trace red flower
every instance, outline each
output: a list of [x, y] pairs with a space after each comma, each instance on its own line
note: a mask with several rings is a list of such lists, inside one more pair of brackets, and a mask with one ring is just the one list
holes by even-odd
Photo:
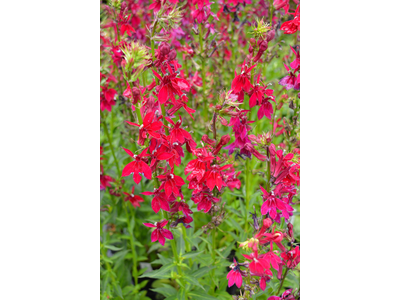
[[152, 172], [150, 168], [143, 159], [143, 158], [151, 155], [147, 154], [146, 153], [148, 148], [146, 148], [138, 155], [134, 155], [130, 150], [123, 148], [127, 154], [131, 156], [134, 160], [126, 165], [122, 171], [122, 176], [128, 176], [133, 173], [133, 178], [135, 183], [137, 184], [141, 181], [141, 177], [139, 173], [143, 173], [146, 178], [150, 180], [151, 178], [152, 180]]
[[144, 201], [143, 198], [137, 195], [134, 195], [134, 191], [135, 187], [134, 185], [132, 188], [131, 194], [124, 192], [122, 193], [125, 194], [127, 197], [126, 196], [124, 200], [127, 201], [129, 200], [134, 207], [140, 207], [140, 205], [139, 203]]
[[126, 122], [131, 125], [139, 127], [139, 145], [144, 145], [144, 142], [147, 137], [147, 134], [155, 138], [161, 138], [161, 137], [160, 133], [156, 132], [158, 131], [162, 128], [163, 124], [159, 121], [153, 121], [154, 116], [154, 112], [150, 112], [144, 117], [143, 124], [139, 125], [135, 123], [127, 121]]
[[170, 211], [169, 203], [168, 202], [166, 198], [165, 192], [161, 192], [160, 189], [154, 189], [154, 192], [152, 192], [146, 191], [141, 194], [146, 195], [153, 195], [153, 198], [151, 204], [152, 208], [156, 214], [157, 213], [158, 213], [161, 207], [164, 211]]
[[281, 256], [286, 262], [286, 264], [288, 268], [295, 268], [300, 261], [300, 249], [298, 245], [295, 249], [287, 252], [283, 252], [282, 251]]
[[284, 202], [278, 198], [274, 196], [273, 190], [270, 194], [261, 186], [260, 187], [263, 193], [263, 199], [265, 200], [261, 207], [261, 214], [265, 216], [268, 212], [272, 219], [276, 219], [275, 218], [277, 214], [276, 210], [278, 209], [282, 211], [286, 211], [286, 206]]
[[168, 222], [168, 220], [163, 220], [154, 224], [148, 223], [144, 223], [142, 224], [148, 227], [157, 228], [152, 232], [151, 236], [151, 240], [152, 242], [159, 241], [161, 245], [165, 245], [165, 238], [171, 240], [173, 239], [173, 234], [168, 230], [163, 228]]
[[102, 91], [100, 95], [100, 108], [102, 111], [106, 110], [111, 111], [111, 107], [116, 104], [114, 99], [117, 92], [113, 89], [109, 89], [107, 85], [107, 87], [101, 86]]
[[206, 193], [201, 193], [198, 195], [196, 195], [192, 197], [192, 200], [198, 205], [197, 207], [198, 211], [204, 210], [204, 213], [208, 213], [211, 208], [213, 203], [217, 203], [221, 200], [218, 198], [213, 196]]
[[272, 275], [272, 273], [269, 269], [269, 262], [262, 257], [263, 256], [258, 256], [258, 251], [256, 250], [255, 252], [251, 253], [251, 255], [242, 254], [245, 258], [250, 260], [253, 261], [249, 264], [249, 268], [252, 273], [257, 273], [261, 274], [264, 273], [264, 269], [267, 274]]
[[238, 93], [242, 91], [242, 90], [247, 92], [248, 93], [253, 87], [253, 86], [250, 81], [250, 77], [251, 71], [257, 65], [254, 65], [250, 67], [249, 68], [245, 62], [242, 65], [241, 70], [241, 74], [239, 75], [238, 76], [235, 69], [235, 77], [233, 81], [232, 82], [231, 88], [233, 92], [234, 93]]
[[101, 170], [100, 177], [100, 190], [104, 190], [107, 187], [111, 187], [110, 181], [111, 182], [115, 181], [114, 180], [111, 176], [106, 175], [105, 176]]
[[174, 126], [169, 130], [171, 138], [171, 143], [179, 142], [179, 143], [183, 144], [185, 141], [185, 139], [191, 140], [192, 138], [192, 136], [185, 130], [179, 127], [182, 125], [182, 117], [180, 116], [178, 117], [180, 118], [175, 124], [170, 118], [166, 117], [165, 119]]
[[210, 151], [209, 151], [205, 148], [201, 148], [193, 150], [193, 154], [197, 157], [197, 159], [191, 160], [187, 165], [184, 170], [185, 174], [186, 175], [191, 172], [191, 173], [187, 178], [187, 180], [192, 181], [194, 177], [195, 178], [199, 181], [202, 179], [205, 173], [206, 169], [206, 163], [213, 160], [215, 158], [214, 157]]
[[210, 165], [209, 161], [207, 166], [209, 170], [205, 173], [201, 181], [201, 183], [206, 182], [206, 184], [210, 190], [214, 190], [213, 189], [216, 185], [219, 191], [220, 191], [222, 187], [222, 186], [226, 186], [226, 184], [223, 179], [223, 175], [221, 172], [226, 169], [227, 169], [233, 166], [230, 164], [226, 165], [222, 167], [218, 165], [215, 164], [211, 166]]
[[163, 73], [164, 76], [162, 78], [156, 71], [152, 70], [154, 75], [161, 81], [160, 86], [158, 93], [158, 99], [162, 105], [169, 99], [173, 102], [175, 102], [175, 95], [181, 96], [183, 94], [182, 90], [188, 91], [190, 87], [189, 83], [185, 79], [177, 78], [177, 73], [172, 71], [172, 70], [168, 63], [167, 67], [171, 75], [166, 75]]
[[300, 14], [299, 10], [300, 6], [298, 6], [294, 14], [292, 13], [288, 13], [294, 15], [294, 19], [289, 21], [284, 22], [281, 26], [280, 30], [284, 30], [284, 34], [292, 34], [296, 32], [300, 29]]
[[230, 287], [234, 284], [236, 284], [237, 287], [240, 288], [242, 284], [242, 272], [240, 269], [240, 268], [235, 259], [234, 260], [234, 267], [231, 266], [232, 270], [227, 274], [228, 283], [228, 287]]
[[184, 185], [185, 183], [183, 179], [179, 176], [173, 174], [174, 169], [170, 169], [166, 174], [157, 176], [162, 182], [160, 189], [164, 188], [167, 197], [169, 197], [172, 193], [177, 198], [180, 194], [180, 187]]

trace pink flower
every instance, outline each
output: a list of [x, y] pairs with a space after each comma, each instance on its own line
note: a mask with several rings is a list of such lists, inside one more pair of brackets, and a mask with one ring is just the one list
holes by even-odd
[[157, 228], [152, 232], [151, 236], [151, 240], [152, 242], [159, 241], [161, 245], [165, 245], [165, 238], [171, 240], [173, 239], [173, 234], [168, 230], [163, 228], [168, 222], [169, 221], [164, 219], [163, 221], [157, 222], [153, 224], [149, 223], [144, 223], [142, 224], [148, 227]]

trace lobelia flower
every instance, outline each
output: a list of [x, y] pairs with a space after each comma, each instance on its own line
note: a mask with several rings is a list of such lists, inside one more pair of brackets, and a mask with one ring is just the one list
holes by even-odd
[[164, 188], [167, 197], [169, 197], [172, 193], [177, 198], [180, 194], [180, 189], [185, 183], [183, 179], [179, 176], [173, 174], [174, 171], [173, 167], [172, 169], [166, 172], [165, 174], [157, 176], [162, 182], [160, 189]]
[[159, 222], [155, 222], [154, 224], [148, 223], [143, 223], [143, 225], [144, 225], [151, 228], [157, 228], [152, 232], [151, 236], [151, 240], [152, 242], [159, 241], [161, 245], [165, 246], [164, 245], [165, 243], [165, 239], [173, 240], [173, 234], [168, 230], [163, 228], [168, 222], [168, 220], [163, 219], [165, 220], [163, 220]]
[[213, 154], [205, 148], [198, 148], [200, 149], [195, 149], [193, 150], [193, 154], [198, 158], [193, 160], [192, 160], [186, 165], [184, 172], [186, 176], [188, 173], [192, 173], [187, 177], [187, 180], [192, 181], [194, 177], [195, 178], [199, 181], [202, 179], [206, 171], [206, 163], [211, 161], [215, 158]]
[[114, 99], [117, 92], [114, 89], [108, 88], [108, 84], [107, 86], [101, 86], [102, 91], [100, 94], [100, 108], [102, 111], [106, 110], [111, 111], [112, 106], [116, 104], [116, 103]]
[[261, 214], [265, 216], [268, 212], [272, 219], [276, 219], [275, 218], [277, 214], [277, 209], [284, 211], [286, 210], [286, 206], [284, 202], [275, 196], [273, 191], [271, 191], [271, 193], [267, 192], [262, 186], [260, 186], [261, 190], [262, 190], [263, 194], [262, 196], [264, 201], [261, 207]]
[[295, 70], [298, 68], [299, 68], [300, 64], [300, 54], [297, 52], [290, 46], [290, 47], [292, 51], [295, 55], [295, 59], [290, 63], [290, 67]]
[[299, 5], [296, 10], [295, 13], [288, 13], [294, 15], [294, 19], [289, 21], [284, 22], [281, 26], [280, 30], [284, 30], [284, 34], [292, 34], [300, 30], [300, 15], [299, 8], [300, 10], [300, 5]]
[[131, 192], [131, 194], [124, 192], [123, 193], [128, 197], [125, 197], [124, 201], [130, 201], [133, 206], [136, 207], [140, 207], [140, 202], [144, 202], [143, 198], [137, 195], [134, 195], [135, 186], [133, 186]]
[[279, 269], [279, 264], [283, 263], [282, 262], [280, 258], [272, 251], [270, 251], [265, 254], [264, 253], [264, 258], [274, 269], [278, 271]]
[[285, 291], [282, 295], [282, 297], [276, 296], [271, 296], [266, 300], [295, 300], [295, 298], [292, 294], [291, 296], [292, 289], [289, 289]]
[[151, 204], [152, 208], [155, 213], [158, 213], [160, 209], [163, 209], [165, 211], [170, 211], [170, 208], [169, 203], [166, 197], [165, 192], [161, 192], [160, 188], [156, 189], [156, 187], [153, 192], [147, 191], [146, 191], [141, 194], [146, 195], [152, 195], [153, 197]]
[[298, 245], [296, 248], [290, 251], [281, 253], [281, 257], [285, 260], [285, 265], [289, 268], [295, 268], [300, 261], [300, 249]]
[[182, 144], [185, 142], [185, 138], [191, 140], [192, 140], [192, 136], [185, 130], [181, 128], [180, 128], [182, 124], [182, 118], [183, 117], [179, 116], [180, 119], [175, 123], [169, 118], [168, 117], [164, 118], [170, 123], [174, 126], [173, 127], [169, 129], [170, 134], [171, 138], [171, 143], [178, 142]]
[[268, 261], [263, 258], [264, 255], [258, 255], [258, 251], [257, 250], [253, 252], [250, 255], [242, 254], [246, 259], [253, 261], [249, 264], [249, 268], [252, 273], [264, 273], [264, 269], [266, 273], [267, 274], [272, 276], [274, 274], [269, 270], [270, 266]]
[[211, 190], [216, 186], [220, 192], [222, 186], [226, 186], [226, 184], [223, 179], [223, 175], [221, 172], [233, 166], [230, 164], [222, 166], [222, 167], [218, 165], [214, 164], [211, 167], [209, 161], [207, 164], [207, 169], [208, 169], [201, 180], [200, 183], [206, 182], [207, 187]]
[[141, 180], [142, 178], [139, 173], [143, 173], [146, 178], [150, 180], [152, 179], [152, 173], [151, 169], [146, 163], [143, 159], [151, 155], [147, 154], [146, 153], [148, 148], [146, 148], [138, 155], [133, 154], [130, 150], [123, 148], [126, 153], [134, 159], [135, 160], [131, 162], [126, 165], [122, 171], [122, 176], [128, 176], [133, 173], [133, 178], [135, 183], [138, 184]]
[[182, 212], [186, 218], [191, 218], [190, 214], [193, 214], [193, 211], [189, 208], [188, 204], [183, 201], [175, 201], [172, 206], [171, 208], [171, 212], [174, 213], [179, 212], [177, 211], [182, 211]]
[[205, 214], [209, 212], [211, 208], [213, 203], [217, 203], [221, 200], [220, 199], [211, 195], [207, 193], [201, 193], [196, 195], [195, 195], [191, 198], [194, 202], [195, 203], [199, 205], [197, 207], [198, 211], [199, 211], [203, 210]]
[[272, 232], [273, 233], [264, 233], [263, 236], [264, 236], [260, 241], [261, 244], [264, 244], [268, 242], [270, 243], [271, 251], [273, 247], [271, 243], [275, 243], [282, 252], [286, 252], [286, 248], [282, 245], [281, 241], [283, 240], [283, 234], [280, 232], [274, 232], [274, 228]]
[[279, 84], [287, 88], [285, 89], [288, 90], [294, 88], [292, 89], [298, 90], [300, 89], [299, 84], [299, 79], [296, 77], [295, 72], [298, 70], [292, 71], [291, 71], [289, 67], [285, 64], [284, 63], [285, 68], [289, 74], [281, 79], [279, 82]]
[[235, 71], [235, 77], [233, 81], [232, 82], [231, 88], [233, 92], [234, 93], [238, 93], [242, 91], [242, 90], [248, 93], [253, 87], [253, 86], [250, 81], [250, 78], [251, 70], [257, 66], [255, 65], [248, 67], [245, 61], [242, 65], [241, 70], [241, 74], [237, 75], [236, 70]]
[[100, 181], [100, 190], [103, 190], [107, 188], [105, 187], [111, 187], [111, 186], [110, 182], [114, 182], [114, 179], [110, 176], [103, 174], [103, 166], [101, 166]]
[[158, 121], [153, 121], [154, 116], [156, 112], [150, 112], [145, 116], [143, 120], [143, 124], [140, 125], [129, 121], [126, 121], [128, 124], [139, 127], [139, 142], [138, 140], [139, 145], [144, 145], [144, 142], [147, 137], [147, 134], [155, 138], [161, 138], [161, 136], [159, 132], [158, 132], [163, 126], [162, 122]]
[[273, 4], [276, 10], [283, 8], [285, 12], [285, 14], [289, 14], [288, 13], [290, 7], [289, 4], [289, 0], [274, 0]]
[[174, 96], [178, 94], [179, 98], [183, 94], [182, 90], [189, 91], [190, 85], [185, 79], [177, 78], [177, 73], [172, 71], [171, 66], [167, 65], [170, 75], [166, 75], [164, 71], [162, 78], [156, 71], [152, 70], [153, 74], [160, 80], [160, 88], [158, 92], [158, 99], [162, 105], [169, 99], [174, 103], [176, 101]]
[[234, 284], [236, 284], [237, 287], [240, 288], [242, 284], [242, 276], [243, 272], [240, 270], [240, 266], [239, 266], [234, 257], [234, 264], [233, 268], [231, 265], [232, 270], [227, 274], [228, 283], [228, 287], [230, 287]]

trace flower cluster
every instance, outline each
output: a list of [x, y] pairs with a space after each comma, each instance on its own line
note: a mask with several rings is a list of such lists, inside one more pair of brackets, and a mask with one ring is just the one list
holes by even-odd
[[[279, 290], [269, 290], [269, 300], [300, 298], [299, 289], [293, 288], [280, 293], [287, 274], [299, 272], [300, 246], [294, 220], [299, 213], [300, 175], [299, 93], [300, 87], [300, 47], [297, 42], [300, 29], [300, 6], [297, 0], [260, 1], [256, 6], [249, 0], [224, 0], [216, 3], [206, 0], [154, 0], [150, 1], [112, 0], [102, 5], [101, 34], [100, 106], [102, 127], [100, 189], [107, 197], [101, 211], [108, 214], [102, 231], [129, 236], [113, 240], [118, 246], [105, 246], [115, 252], [121, 245], [130, 247], [128, 259], [133, 260], [128, 269], [135, 281], [134, 288], [120, 289], [106, 252], [102, 254], [107, 268], [104, 282], [113, 282], [102, 292], [104, 298], [128, 296], [132, 291], [142, 298], [147, 299], [140, 291], [139, 276], [167, 276], [165, 272], [139, 272], [138, 259], [143, 261], [152, 250], [167, 251], [169, 245], [175, 258], [160, 257], [159, 262], [182, 289], [179, 296], [170, 289], [164, 289], [167, 298], [206, 298], [204, 291], [216, 298], [227, 298], [217, 288], [221, 276], [230, 288], [234, 285], [241, 290], [233, 299], [249, 299], [260, 290], [266, 291], [271, 280], [278, 284]], [[271, 61], [281, 57], [273, 79], [266, 70]], [[211, 276], [211, 281], [204, 286], [196, 276]], [[203, 275], [200, 264], [208, 264], [211, 272]], [[241, 239], [234, 232], [232, 226], [242, 231]], [[182, 260], [199, 256], [197, 263]], [[234, 247], [234, 258], [225, 264]], [[178, 255], [176, 243], [177, 236], [180, 247]], [[250, 205], [254, 205], [254, 213], [250, 212]], [[226, 236], [219, 240], [222, 231]], [[184, 252], [194, 252], [185, 257]]]

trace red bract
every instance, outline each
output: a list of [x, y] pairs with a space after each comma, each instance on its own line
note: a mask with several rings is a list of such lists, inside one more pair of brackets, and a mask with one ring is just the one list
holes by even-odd
[[141, 181], [141, 177], [139, 173], [143, 173], [144, 175], [147, 179], [151, 179], [152, 177], [152, 173], [150, 168], [143, 159], [151, 155], [147, 154], [146, 153], [148, 148], [146, 148], [138, 155], [133, 154], [130, 150], [123, 148], [127, 154], [131, 156], [134, 160], [126, 165], [123, 170], [122, 172], [122, 176], [128, 176], [133, 173], [133, 178], [135, 183], [137, 184]]
[[143, 198], [137, 195], [134, 195], [135, 186], [133, 186], [131, 192], [131, 194], [124, 192], [122, 193], [125, 194], [127, 197], [126, 196], [124, 200], [126, 201], [130, 201], [133, 206], [136, 207], [140, 207], [140, 202], [142, 202], [144, 201]]
[[170, 211], [169, 203], [168, 202], [166, 198], [165, 192], [161, 192], [160, 189], [154, 189], [154, 192], [150, 192], [148, 191], [141, 193], [144, 195], [152, 195], [153, 197], [151, 204], [152, 208], [156, 214], [157, 213], [158, 213], [161, 207], [164, 211]]
[[154, 117], [154, 112], [149, 112], [145, 117], [143, 121], [143, 124], [140, 125], [132, 122], [126, 121], [128, 124], [139, 127], [139, 144], [144, 146], [144, 142], [147, 137], [147, 134], [155, 138], [161, 138], [160, 132], [156, 132], [161, 129], [163, 125], [162, 122], [158, 121], [153, 121]]
[[241, 74], [237, 75], [235, 69], [235, 77], [232, 83], [231, 90], [232, 88], [233, 93], [238, 93], [242, 91], [242, 90], [248, 93], [253, 87], [253, 86], [250, 81], [251, 70], [257, 66], [255, 65], [254, 65], [250, 67], [249, 68], [245, 61], [241, 68]]
[[148, 223], [144, 223], [142, 224], [148, 227], [155, 228], [157, 228], [152, 232], [151, 236], [151, 240], [152, 242], [159, 241], [161, 245], [165, 245], [165, 238], [171, 240], [173, 239], [173, 234], [168, 230], [163, 228], [168, 222], [168, 220], [162, 220], [162, 221], [154, 223], [155, 224]]

